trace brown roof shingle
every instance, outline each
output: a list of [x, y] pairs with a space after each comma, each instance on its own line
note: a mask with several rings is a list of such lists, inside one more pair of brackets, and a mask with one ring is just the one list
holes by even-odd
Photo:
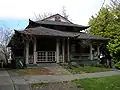
[[62, 37], [69, 37], [78, 39], [82, 39], [95, 40], [108, 40], [108, 39], [98, 36], [88, 34], [84, 32], [78, 32], [80, 33], [76, 32], [69, 32], [61, 31], [53, 29], [51, 29], [40, 26], [41, 27], [30, 28], [26, 29], [23, 31], [18, 31], [21, 33], [34, 35], [43, 36], [47, 36]]
[[66, 26], [74, 27], [81, 28], [82, 28], [82, 30], [86, 29], [90, 26], [84, 26], [76, 24], [64, 22], [55, 21], [49, 20], [43, 20], [45, 21], [40, 20], [35, 22], [41, 24], [53, 25]]
[[63, 37], [74, 37], [74, 34], [76, 33], [65, 32], [53, 29], [47, 28], [40, 26], [41, 27], [30, 28], [26, 29], [23, 31], [18, 31], [25, 34], [39, 35], [42, 36], [50, 36]]

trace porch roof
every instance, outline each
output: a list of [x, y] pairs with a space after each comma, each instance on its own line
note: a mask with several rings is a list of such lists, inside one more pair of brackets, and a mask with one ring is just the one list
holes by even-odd
[[43, 36], [47, 36], [62, 37], [69, 37], [78, 39], [82, 39], [97, 40], [109, 40], [106, 38], [104, 38], [100, 36], [92, 35], [88, 34], [84, 32], [69, 32], [57, 30], [53, 29], [47, 28], [41, 26], [39, 27], [25, 29], [24, 31], [18, 31], [21, 33], [34, 35]]
[[84, 32], [80, 32], [80, 33], [77, 37], [77, 39], [82, 39], [95, 40], [110, 40], [107, 38], [105, 38], [98, 35], [92, 35]]

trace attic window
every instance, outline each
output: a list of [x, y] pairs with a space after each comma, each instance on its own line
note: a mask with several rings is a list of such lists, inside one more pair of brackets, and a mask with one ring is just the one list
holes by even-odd
[[61, 22], [60, 16], [55, 16], [55, 21], [57, 21]]

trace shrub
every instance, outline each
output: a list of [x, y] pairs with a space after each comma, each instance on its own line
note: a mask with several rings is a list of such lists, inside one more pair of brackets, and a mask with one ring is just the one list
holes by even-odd
[[78, 64], [82, 67], [86, 66], [83, 64], [82, 64]]
[[94, 64], [90, 66], [96, 67], [107, 68], [111, 67], [110, 66], [105, 64], [96, 64], [94, 65]]
[[120, 69], [120, 61], [116, 63], [115, 66], [117, 69]]
[[115, 58], [111, 60], [115, 63], [116, 63], [119, 61], [115, 59]]

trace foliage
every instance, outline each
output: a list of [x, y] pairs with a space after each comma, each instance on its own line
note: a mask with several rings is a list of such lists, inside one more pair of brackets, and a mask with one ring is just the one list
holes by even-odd
[[75, 82], [78, 88], [79, 88], [83, 87], [84, 89], [85, 90], [120, 90], [120, 79], [119, 81], [120, 77], [120, 76], [106, 76], [108, 77], [94, 78], [92, 78], [80, 79], [72, 81]]
[[105, 64], [94, 64], [90, 66], [96, 67], [105, 68], [109, 68], [109, 65]]
[[116, 63], [115, 66], [117, 69], [120, 69], [120, 61]]
[[113, 1], [111, 6], [107, 7], [103, 7], [96, 16], [92, 16], [92, 17], [89, 22], [90, 27], [91, 26], [89, 30], [89, 33], [96, 35], [100, 35], [106, 38], [109, 38], [110, 40], [107, 46], [107, 48], [110, 52], [110, 55], [117, 60], [117, 63], [120, 59], [120, 4], [119, 6], [120, 2], [119, 4], [113, 4], [117, 2]]

